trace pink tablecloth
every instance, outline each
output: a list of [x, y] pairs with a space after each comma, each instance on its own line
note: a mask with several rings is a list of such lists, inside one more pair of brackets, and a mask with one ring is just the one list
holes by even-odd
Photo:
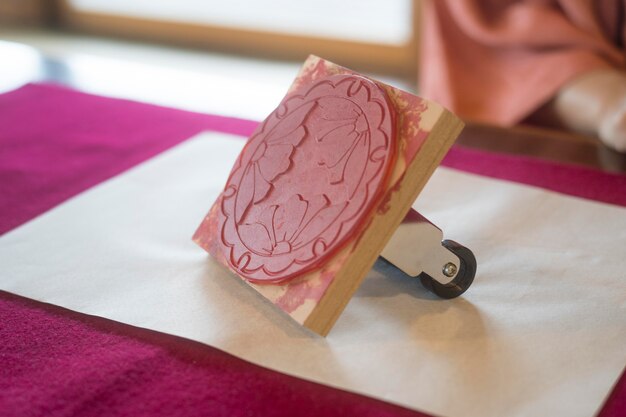
[[[302, 380], [250, 364], [214, 348], [184, 339], [74, 312], [0, 291], [0, 416], [76, 415], [260, 415], [424, 415], [391, 404]], [[71, 197], [152, 157], [203, 130], [210, 130], [247, 135], [255, 128], [257, 122], [181, 111], [126, 101], [103, 98], [48, 85], [30, 85], [0, 96], [0, 234], [7, 232]], [[613, 175], [578, 167], [559, 165], [531, 159], [454, 148], [444, 162], [447, 166], [474, 173], [539, 186], [559, 192], [619, 205], [626, 206], [626, 176]], [[602, 417], [626, 415], [626, 377], [622, 376], [600, 413]]]

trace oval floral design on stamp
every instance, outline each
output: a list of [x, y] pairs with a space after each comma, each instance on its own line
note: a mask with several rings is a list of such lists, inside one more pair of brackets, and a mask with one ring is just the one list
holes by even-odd
[[333, 75], [316, 80], [313, 85], [289, 94], [258, 128], [242, 151], [229, 177], [222, 196], [219, 219], [222, 251], [232, 268], [250, 282], [283, 284], [300, 275], [320, 267], [324, 260], [336, 253], [350, 237], [357, 237], [387, 185], [391, 167], [395, 159], [395, 113], [385, 91], [373, 82], [363, 77], [351, 75]]

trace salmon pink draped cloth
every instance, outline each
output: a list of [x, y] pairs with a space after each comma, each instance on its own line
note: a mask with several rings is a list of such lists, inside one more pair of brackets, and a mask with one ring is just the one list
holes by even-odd
[[624, 0], [426, 0], [423, 9], [423, 42], [420, 65], [420, 94], [441, 103], [462, 117], [477, 121], [509, 126], [519, 122], [550, 100], [561, 87], [578, 76], [590, 71], [611, 68], [625, 69], [624, 40]]

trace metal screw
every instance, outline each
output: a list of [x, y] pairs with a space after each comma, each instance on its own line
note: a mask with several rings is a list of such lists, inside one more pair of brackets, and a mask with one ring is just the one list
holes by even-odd
[[456, 275], [457, 271], [457, 267], [454, 263], [448, 262], [449, 263], [445, 264], [442, 270], [443, 274], [447, 277], [452, 277]]

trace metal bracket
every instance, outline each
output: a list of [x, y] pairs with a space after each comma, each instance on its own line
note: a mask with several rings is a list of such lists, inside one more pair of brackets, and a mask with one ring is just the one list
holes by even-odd
[[454, 280], [459, 272], [461, 261], [457, 255], [442, 245], [443, 235], [442, 231], [414, 209], [410, 210], [380, 255], [413, 278], [423, 273], [428, 275], [441, 284], [448, 284]]

